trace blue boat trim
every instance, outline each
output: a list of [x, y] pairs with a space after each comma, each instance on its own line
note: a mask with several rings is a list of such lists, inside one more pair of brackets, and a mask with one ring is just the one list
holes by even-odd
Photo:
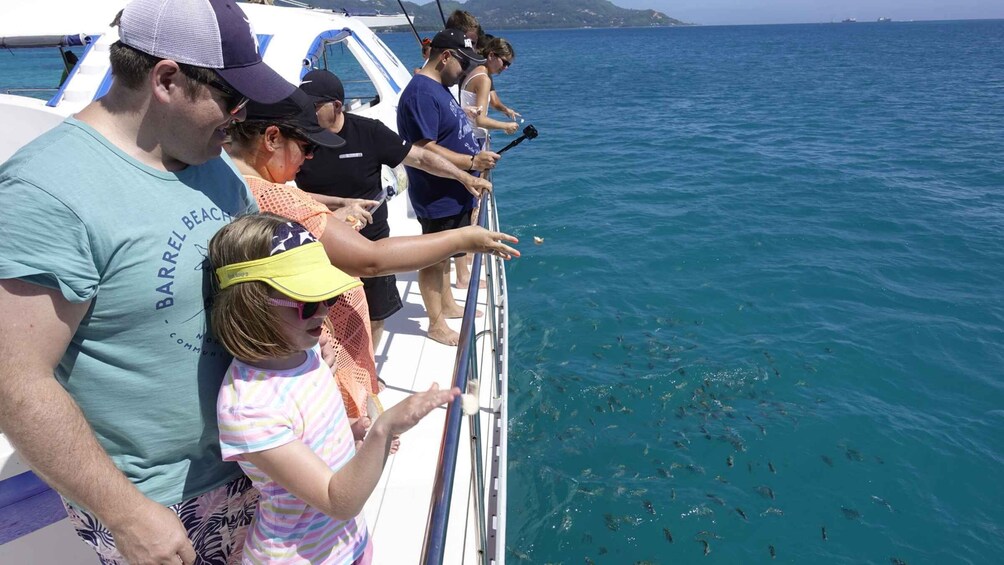
[[301, 70], [300, 78], [310, 71], [312, 66], [319, 58], [321, 50], [323, 50], [325, 41], [335, 39], [338, 35], [346, 33], [359, 44], [370, 59], [379, 69], [396, 94], [401, 92], [402, 88], [398, 85], [379, 58], [377, 58], [371, 49], [349, 28], [344, 28], [340, 30], [328, 30], [318, 35], [311, 44], [307, 51], [304, 60], [304, 66]]
[[32, 472], [28, 471], [0, 481], [0, 544], [6, 543], [66, 518], [66, 513], [58, 494]]
[[66, 78], [60, 86], [59, 89], [51, 99], [45, 105], [51, 107], [56, 107], [62, 100], [65, 90], [75, 76], [78, 70], [81, 66], [83, 62], [90, 53], [93, 46], [100, 36], [88, 36], [84, 50], [77, 63], [69, 72]]
[[260, 57], [264, 57], [265, 52], [269, 44], [273, 37], [273, 34], [256, 34], [258, 43], [258, 53]]

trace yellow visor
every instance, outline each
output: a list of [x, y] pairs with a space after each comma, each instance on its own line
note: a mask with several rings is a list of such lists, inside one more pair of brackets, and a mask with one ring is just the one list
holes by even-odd
[[363, 285], [360, 281], [348, 275], [331, 264], [320, 242], [311, 242], [272, 256], [260, 259], [227, 265], [215, 270], [222, 290], [240, 282], [261, 281], [288, 297], [301, 302], [318, 302], [335, 297], [351, 289]]

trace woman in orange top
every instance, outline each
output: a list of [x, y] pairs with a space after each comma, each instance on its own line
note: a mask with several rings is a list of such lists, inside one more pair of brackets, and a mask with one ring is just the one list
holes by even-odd
[[[351, 275], [370, 277], [420, 269], [460, 253], [490, 253], [507, 259], [520, 254], [506, 243], [517, 243], [516, 237], [474, 226], [427, 235], [388, 238], [372, 242], [303, 191], [285, 183], [294, 179], [299, 168], [317, 145], [339, 146], [343, 143], [339, 137], [318, 125], [312, 99], [298, 89], [290, 98], [273, 105], [247, 104], [247, 120], [232, 124], [229, 153], [237, 168], [245, 178], [261, 210], [286, 217], [302, 224], [322, 243], [332, 264]], [[328, 319], [336, 353], [335, 371], [350, 418], [365, 418], [368, 395], [379, 391], [369, 327], [369, 315], [362, 289], [353, 289], [330, 311]]]

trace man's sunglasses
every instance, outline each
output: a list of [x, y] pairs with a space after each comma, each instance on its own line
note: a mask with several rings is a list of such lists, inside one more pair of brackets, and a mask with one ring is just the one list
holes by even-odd
[[185, 73], [189, 78], [212, 87], [218, 90], [223, 94], [227, 104], [227, 112], [232, 116], [236, 115], [247, 105], [250, 100], [248, 97], [242, 95], [224, 82], [214, 79], [206, 79], [194, 73], [191, 74]]
[[469, 70], [472, 65], [472, 61], [460, 52], [452, 50], [449, 50], [452, 56], [457, 59], [461, 67], [461, 71], [465, 72]]
[[326, 308], [331, 308], [337, 303], [339, 296], [319, 302], [303, 302], [280, 298], [273, 297], [269, 297], [267, 301], [269, 305], [288, 307], [298, 309], [299, 320], [306, 320], [312, 318], [317, 312], [322, 305]]

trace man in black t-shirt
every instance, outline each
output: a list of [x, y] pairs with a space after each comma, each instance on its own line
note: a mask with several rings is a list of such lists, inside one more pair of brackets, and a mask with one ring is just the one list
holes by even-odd
[[[297, 186], [310, 193], [320, 202], [333, 210], [345, 205], [345, 199], [375, 199], [382, 192], [381, 179], [382, 164], [393, 168], [403, 162], [409, 166], [421, 169], [431, 174], [460, 181], [473, 195], [491, 189], [491, 183], [461, 170], [442, 157], [403, 140], [392, 130], [379, 121], [344, 112], [344, 89], [339, 78], [327, 70], [314, 70], [304, 75], [300, 88], [315, 98], [318, 123], [346, 140], [346, 144], [336, 149], [321, 147], [314, 151], [313, 158], [305, 161], [296, 177]], [[379, 344], [385, 320], [402, 307], [394, 275], [362, 279], [370, 313], [374, 350]], [[361, 234], [373, 241], [389, 237], [390, 231], [387, 221], [387, 208], [382, 202], [372, 213], [372, 222], [361, 230]]]

